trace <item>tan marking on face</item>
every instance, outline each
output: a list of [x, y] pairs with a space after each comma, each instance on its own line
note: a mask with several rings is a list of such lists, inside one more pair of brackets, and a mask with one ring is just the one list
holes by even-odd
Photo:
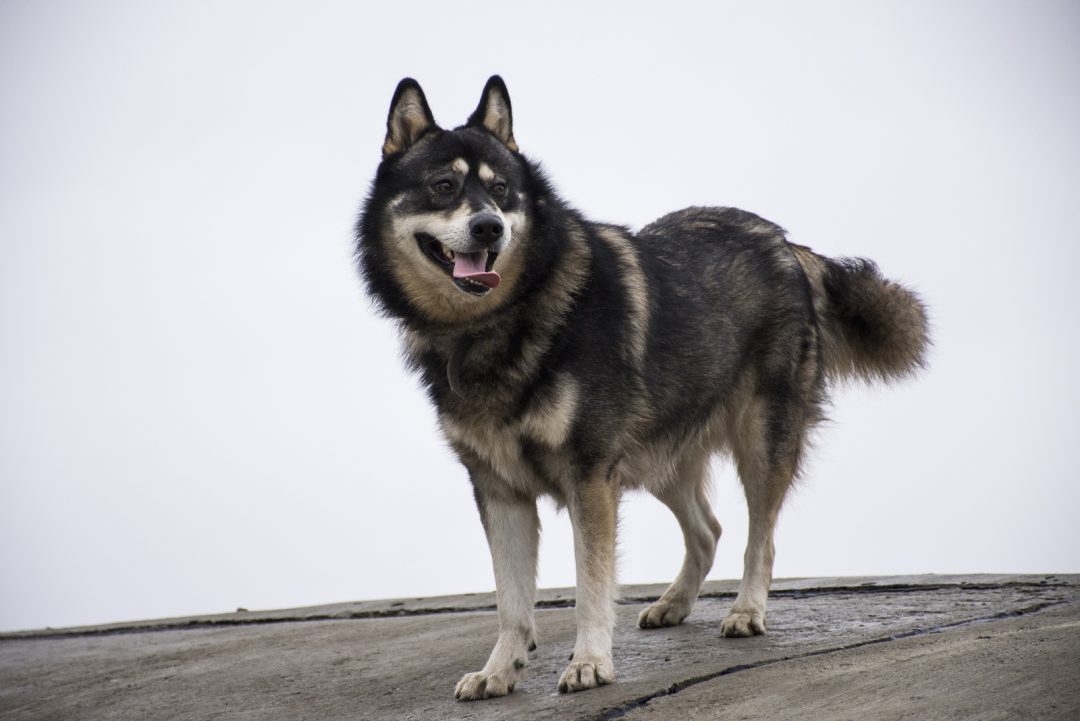
[[569, 436], [575, 420], [579, 394], [579, 385], [573, 377], [567, 375], [560, 378], [552, 389], [534, 402], [521, 420], [522, 431], [533, 439], [554, 448], [561, 446]]
[[487, 163], [481, 162], [478, 168], [478, 175], [481, 181], [487, 184], [491, 183], [495, 177], [495, 173]]
[[462, 158], [456, 158], [451, 164], [451, 169], [456, 173], [463, 175], [467, 175], [469, 171], [469, 164]]
[[[385, 240], [391, 256], [391, 271], [411, 302], [427, 317], [443, 322], [460, 322], [469, 320], [497, 309], [512, 295], [512, 289], [522, 274], [525, 252], [522, 247], [529, 231], [524, 213], [500, 214], [507, 228], [507, 239], [492, 269], [501, 275], [500, 285], [482, 296], [474, 296], [459, 289], [443, 269], [435, 266], [421, 251], [416, 240], [416, 233], [428, 233], [452, 251], [469, 247], [468, 223], [473, 214], [465, 204], [449, 212], [436, 212], [398, 216], [392, 212]], [[402, 199], [394, 199], [390, 208], [398, 207]]]
[[466, 250], [471, 244], [468, 228], [468, 224], [473, 214], [467, 205], [462, 204], [452, 210], [413, 214], [392, 217], [392, 230], [397, 242], [416, 246], [416, 233], [425, 233], [434, 237], [445, 246], [455, 251]]
[[473, 296], [462, 291], [455, 286], [452, 280], [442, 269], [437, 267], [419, 250], [415, 235], [419, 232], [428, 232], [449, 246], [443, 239], [453, 236], [452, 227], [447, 224], [447, 215], [440, 213], [424, 214], [392, 218], [385, 241], [390, 253], [390, 269], [412, 303], [423, 313], [429, 317], [446, 321], [465, 319], [479, 312], [479, 306], [490, 299], [491, 293], [481, 297]]
[[491, 270], [499, 273], [501, 278], [500, 286], [491, 292], [504, 291], [503, 296], [508, 296], [510, 290], [520, 277], [523, 271], [526, 252], [525, 245], [527, 244], [531, 229], [529, 225], [527, 216], [522, 212], [503, 213], [496, 208], [497, 215], [503, 220], [505, 237], [501, 250]]

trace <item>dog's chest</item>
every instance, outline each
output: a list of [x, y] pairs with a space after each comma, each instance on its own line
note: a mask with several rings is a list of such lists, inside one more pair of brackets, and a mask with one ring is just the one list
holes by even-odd
[[[545, 489], [554, 482], [551, 465], [558, 464], [579, 420], [579, 384], [572, 376], [561, 374], [530, 397], [519, 414], [509, 417], [504, 414], [486, 412], [483, 404], [479, 402], [470, 410], [466, 404], [440, 412], [439, 419], [444, 434], [454, 446], [464, 448], [489, 466], [499, 478], [523, 491], [534, 492]], [[526, 447], [535, 451], [526, 459]]]

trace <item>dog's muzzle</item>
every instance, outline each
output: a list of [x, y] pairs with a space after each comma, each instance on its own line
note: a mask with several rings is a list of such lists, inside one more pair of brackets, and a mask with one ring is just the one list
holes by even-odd
[[[501, 279], [498, 273], [492, 270], [498, 252], [482, 247], [476, 251], [464, 252], [456, 252], [444, 245], [433, 236], [426, 233], [417, 233], [415, 237], [421, 252], [433, 263], [448, 273], [458, 288], [473, 295], [484, 295], [499, 285]], [[483, 227], [479, 224], [470, 223], [470, 235], [475, 227], [479, 229], [474, 232], [483, 234], [485, 238], [490, 238], [494, 233], [493, 225], [498, 225], [498, 238], [491, 242], [496, 245], [502, 236], [502, 223], [496, 216], [489, 216], [494, 220]], [[485, 216], [477, 216], [481, 219]]]

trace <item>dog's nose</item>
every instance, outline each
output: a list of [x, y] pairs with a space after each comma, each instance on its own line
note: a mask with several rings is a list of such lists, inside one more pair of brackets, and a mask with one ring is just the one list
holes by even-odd
[[472, 239], [486, 245], [492, 245], [501, 239], [503, 234], [504, 228], [502, 221], [496, 216], [492, 214], [484, 214], [474, 217], [469, 224], [469, 231]]

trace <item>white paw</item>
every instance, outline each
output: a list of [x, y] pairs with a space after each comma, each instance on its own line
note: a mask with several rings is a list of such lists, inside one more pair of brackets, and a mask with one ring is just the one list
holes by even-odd
[[482, 671], [466, 674], [457, 684], [454, 694], [456, 699], [460, 701], [480, 700], [508, 695], [513, 691], [518, 675], [516, 671], [502, 672], [493, 672]]
[[613, 663], [610, 656], [583, 657], [579, 660], [573, 660], [564, 671], [559, 680], [558, 689], [560, 693], [565, 693], [584, 690], [607, 684], [612, 683], [615, 677]]
[[721, 625], [721, 636], [728, 637], [746, 637], [765, 634], [766, 630], [764, 613], [757, 609], [733, 609], [729, 615], [724, 619]]
[[638, 626], [643, 629], [666, 627], [681, 624], [689, 614], [692, 608], [692, 603], [661, 599], [641, 612], [638, 618]]

